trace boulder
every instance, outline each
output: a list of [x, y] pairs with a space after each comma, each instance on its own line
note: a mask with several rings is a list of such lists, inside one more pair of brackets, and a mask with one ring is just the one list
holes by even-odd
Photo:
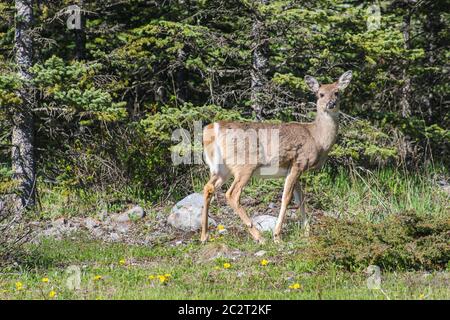
[[[201, 227], [201, 217], [203, 205], [203, 195], [197, 193], [193, 193], [180, 201], [172, 208], [167, 220], [168, 224], [175, 228], [186, 231], [198, 231]], [[209, 218], [209, 224], [214, 226], [217, 224], [213, 219]]]
[[257, 229], [261, 231], [261, 232], [270, 231], [273, 233], [276, 224], [277, 218], [273, 216], [269, 215], [260, 215], [252, 218], [253, 223]]

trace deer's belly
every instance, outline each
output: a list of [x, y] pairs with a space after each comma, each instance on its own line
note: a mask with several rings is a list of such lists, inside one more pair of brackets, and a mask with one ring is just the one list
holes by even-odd
[[257, 169], [254, 173], [253, 176], [257, 177], [270, 179], [271, 178], [277, 178], [286, 177], [289, 171], [288, 169], [283, 167], [266, 165], [267, 166], [262, 166]]

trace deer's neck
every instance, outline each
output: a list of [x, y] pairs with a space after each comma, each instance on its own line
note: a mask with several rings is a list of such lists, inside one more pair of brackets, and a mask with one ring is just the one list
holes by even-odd
[[339, 119], [338, 113], [331, 114], [327, 112], [318, 112], [318, 113], [314, 122], [314, 130], [313, 135], [316, 142], [323, 151], [328, 152], [333, 145], [336, 139], [338, 131], [339, 126], [338, 117]]

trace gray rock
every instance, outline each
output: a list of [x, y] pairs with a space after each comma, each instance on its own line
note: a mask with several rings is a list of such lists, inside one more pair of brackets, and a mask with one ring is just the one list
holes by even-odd
[[273, 216], [267, 215], [260, 215], [252, 218], [252, 220], [254, 224], [257, 229], [263, 232], [268, 231], [274, 232], [274, 229], [276, 224], [277, 218]]
[[144, 217], [145, 213], [142, 207], [138, 206], [136, 206], [132, 208], [121, 214], [117, 214], [112, 216], [112, 220], [119, 223], [127, 222], [133, 220], [138, 220]]
[[256, 257], [261, 257], [265, 255], [266, 253], [266, 251], [262, 250], [259, 251], [254, 254]]
[[[195, 231], [200, 229], [201, 225], [201, 216], [203, 205], [203, 195], [198, 193], [194, 193], [186, 197], [180, 201], [171, 209], [171, 213], [167, 219], [168, 224], [175, 228], [180, 229], [186, 231]], [[209, 224], [214, 225], [215, 227], [216, 223], [213, 218], [209, 218]]]
[[99, 221], [96, 220], [90, 217], [89, 217], [84, 220], [84, 224], [87, 229], [91, 230], [95, 228], [99, 227], [100, 224]]
[[120, 240], [120, 236], [116, 233], [113, 233], [109, 234], [109, 239], [112, 241], [116, 241]]
[[114, 230], [118, 231], [120, 233], [126, 233], [128, 232], [130, 227], [129, 223], [120, 223], [114, 226]]

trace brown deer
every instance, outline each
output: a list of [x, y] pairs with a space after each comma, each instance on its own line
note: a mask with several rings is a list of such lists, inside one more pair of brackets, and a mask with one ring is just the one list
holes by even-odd
[[298, 177], [307, 170], [320, 168], [324, 163], [332, 146], [335, 142], [338, 130], [339, 99], [341, 93], [350, 83], [352, 76], [352, 71], [347, 71], [335, 83], [322, 85], [313, 77], [309, 76], [305, 77], [306, 84], [315, 94], [317, 98], [317, 114], [315, 120], [310, 123], [287, 123], [277, 124], [253, 122], [232, 122], [222, 121], [210, 124], [204, 128], [203, 137], [204, 153], [205, 159], [210, 169], [210, 178], [204, 188], [204, 205], [202, 213], [202, 222], [201, 241], [205, 242], [208, 238], [208, 213], [211, 197], [228, 179], [231, 175], [235, 178], [226, 194], [227, 202], [240, 217], [247, 227], [249, 232], [256, 241], [263, 243], [264, 239], [240, 203], [241, 192], [252, 176], [258, 176], [263, 178], [286, 177], [282, 198], [281, 208], [273, 234], [275, 243], [281, 241], [281, 232], [288, 205], [294, 195], [295, 201], [300, 207], [302, 226], [307, 236], [309, 229], [309, 220], [304, 208], [304, 203]]

